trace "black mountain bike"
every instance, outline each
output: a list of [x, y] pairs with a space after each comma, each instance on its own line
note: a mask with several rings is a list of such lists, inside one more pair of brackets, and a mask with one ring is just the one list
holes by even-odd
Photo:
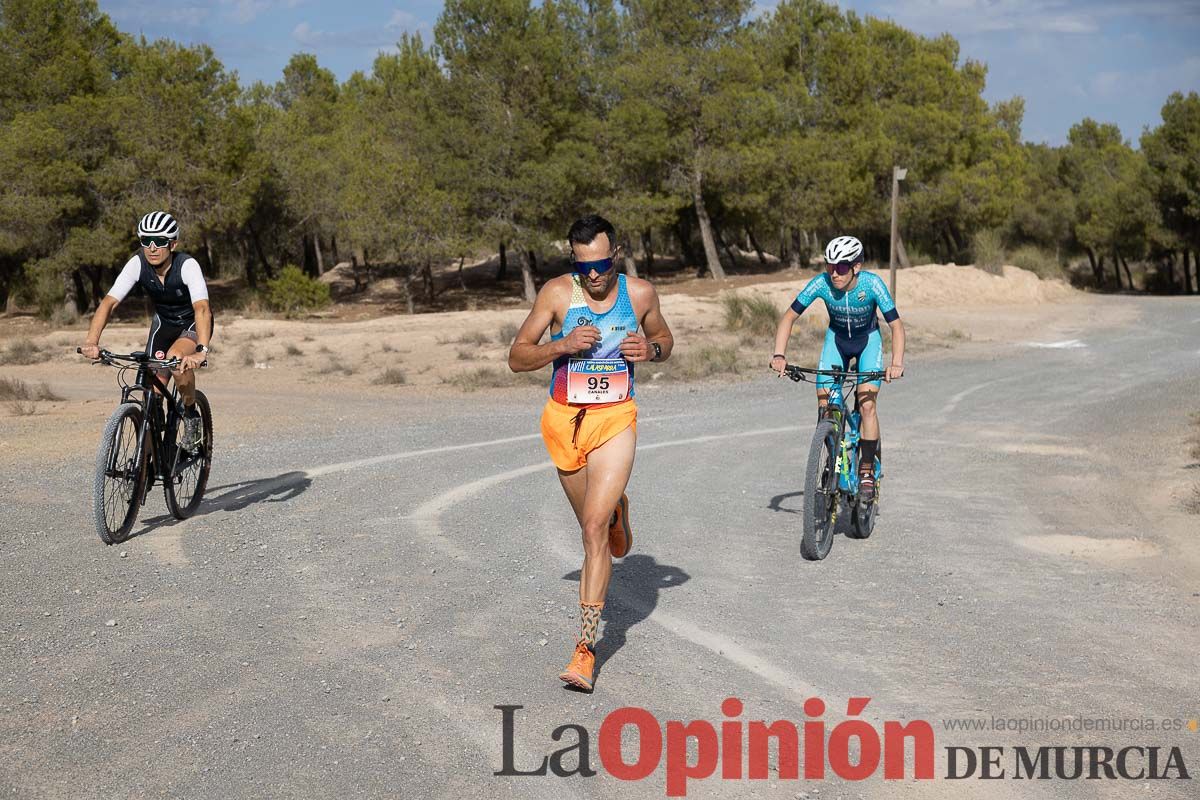
[[[100, 363], [118, 368], [118, 381], [122, 390], [121, 403], [108, 420], [101, 439], [94, 475], [94, 517], [98, 536], [107, 544], [120, 543], [128, 538], [140, 508], [156, 480], [162, 482], [168, 511], [178, 519], [185, 519], [194, 513], [201, 502], [210, 472], [213, 439], [211, 409], [207, 398], [198, 389], [195, 394], [195, 405], [201, 416], [202, 439], [199, 443], [185, 442], [184, 403], [174, 385], [169, 389], [156, 372], [177, 366], [178, 360], [152, 359], [145, 351], [121, 355], [101, 350]], [[127, 377], [129, 370], [136, 370], [134, 381], [129, 384]]]
[[843, 386], [881, 379], [886, 375], [883, 371], [855, 372], [842, 369], [816, 370], [789, 365], [784, 373], [794, 381], [808, 381], [807, 376], [825, 376], [832, 379], [828, 402], [817, 425], [810, 447], [805, 476], [801, 554], [806, 560], [822, 560], [828, 555], [839, 520], [848, 521], [843, 530], [850, 538], [867, 539], [872, 533], [878, 508], [882, 473], [881, 453], [875, 462], [876, 491], [874, 500], [868, 503], [859, 498], [858, 442], [861, 417], [856, 393], [854, 410], [847, 414]]

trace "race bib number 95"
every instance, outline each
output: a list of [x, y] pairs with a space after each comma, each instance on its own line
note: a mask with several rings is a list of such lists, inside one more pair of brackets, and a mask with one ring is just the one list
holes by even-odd
[[567, 387], [567, 398], [569, 403], [606, 403], [617, 402], [627, 399], [629, 392], [630, 377], [628, 364], [622, 359], [571, 359], [568, 364]]

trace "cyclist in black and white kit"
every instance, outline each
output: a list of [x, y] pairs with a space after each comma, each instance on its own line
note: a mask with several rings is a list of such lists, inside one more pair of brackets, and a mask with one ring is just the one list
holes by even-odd
[[100, 303], [92, 320], [82, 354], [94, 360], [100, 358], [99, 340], [113, 310], [135, 286], [140, 286], [155, 308], [146, 348], [151, 357], [159, 359], [180, 358], [179, 368], [171, 371], [187, 411], [185, 418], [185, 436], [188, 443], [199, 442], [201, 435], [200, 415], [195, 409], [195, 369], [212, 357], [208, 348], [214, 327], [205, 280], [197, 260], [177, 250], [179, 227], [175, 219], [167, 212], [157, 211], [145, 215], [139, 222], [137, 231], [141, 247], [126, 263], [109, 292]]

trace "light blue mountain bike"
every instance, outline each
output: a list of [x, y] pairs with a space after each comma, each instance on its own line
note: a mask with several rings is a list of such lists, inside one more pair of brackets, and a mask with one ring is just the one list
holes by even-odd
[[854, 409], [847, 414], [844, 386], [882, 379], [885, 375], [883, 371], [859, 372], [839, 369], [817, 370], [788, 365], [784, 373], [794, 381], [809, 381], [808, 376], [823, 376], [832, 380], [828, 402], [814, 432], [806, 466], [802, 523], [801, 555], [808, 560], [822, 560], [830, 551], [839, 521], [846, 523], [841, 527], [849, 538], [867, 539], [872, 533], [879, 504], [882, 478], [881, 447], [874, 466], [876, 484], [874, 501], [866, 502], [859, 498], [859, 444], [861, 419], [856, 396]]

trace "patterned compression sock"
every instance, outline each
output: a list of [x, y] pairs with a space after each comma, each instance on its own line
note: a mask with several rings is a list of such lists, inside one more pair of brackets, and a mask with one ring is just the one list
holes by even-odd
[[594, 649], [596, 641], [603, 603], [580, 603], [580, 613], [581, 625], [580, 640], [586, 643], [588, 647]]

